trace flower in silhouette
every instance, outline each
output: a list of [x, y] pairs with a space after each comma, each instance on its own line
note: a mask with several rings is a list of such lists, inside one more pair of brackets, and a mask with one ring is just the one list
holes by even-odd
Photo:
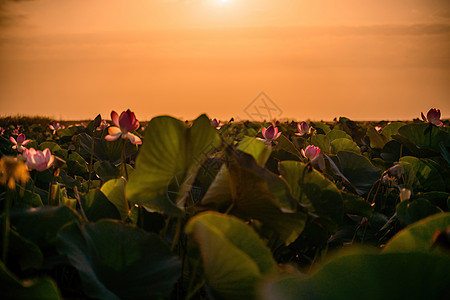
[[10, 140], [14, 145], [12, 147], [13, 149], [17, 149], [18, 152], [23, 152], [24, 148], [25, 150], [26, 148], [22, 146], [24, 146], [28, 144], [30, 141], [29, 139], [28, 141], [23, 133], [20, 133], [17, 138], [17, 140], [12, 137], [11, 135]]
[[19, 135], [21, 130], [23, 129], [23, 126], [21, 125], [17, 125], [17, 129], [16, 127], [12, 132], [13, 135]]
[[439, 109], [437, 109], [433, 108], [429, 110], [426, 117], [424, 115], [422, 111], [421, 115], [422, 119], [426, 122], [432, 123], [433, 124], [437, 126], [443, 126], [443, 124], [440, 120], [441, 114]]
[[114, 111], [111, 112], [111, 119], [115, 126], [108, 127], [108, 135], [104, 137], [108, 141], [115, 141], [120, 137], [123, 139], [129, 139], [131, 143], [137, 145], [142, 144], [141, 139], [137, 136], [131, 133], [133, 131], [139, 128], [139, 121], [136, 119], [135, 114], [129, 110], [122, 112], [120, 116]]
[[33, 149], [35, 148], [31, 148], [29, 149], [25, 149], [24, 153], [24, 157], [26, 157], [26, 165], [30, 171], [31, 170], [34, 169], [38, 171], [43, 171], [47, 169], [52, 166], [53, 163], [55, 158], [54, 157], [51, 153], [50, 149], [48, 148], [42, 151], [38, 150]]
[[105, 129], [109, 127], [111, 125], [107, 123], [106, 120], [102, 119], [99, 126], [95, 129], [98, 131], [104, 130]]
[[301, 151], [303, 155], [304, 156], [309, 159], [312, 160], [318, 156], [320, 152], [320, 148], [312, 145], [309, 145], [305, 148], [307, 149], [302, 149]]
[[218, 120], [214, 118], [215, 119], [210, 119], [211, 123], [211, 125], [217, 129], [220, 129], [224, 124], [225, 123], [221, 122]]
[[66, 126], [62, 125], [58, 122], [53, 122], [53, 124], [49, 125], [49, 127], [53, 132], [54, 135], [57, 131], [57, 130], [62, 129], [66, 128], [64, 127]]
[[311, 129], [307, 122], [302, 121], [302, 122], [297, 124], [297, 127], [299, 132], [297, 133], [294, 134], [300, 136], [301, 136], [305, 134], [309, 134], [311, 131]]

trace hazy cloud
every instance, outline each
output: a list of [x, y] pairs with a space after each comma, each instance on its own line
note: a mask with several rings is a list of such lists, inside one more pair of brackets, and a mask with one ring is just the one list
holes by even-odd
[[12, 26], [16, 24], [25, 17], [23, 14], [13, 13], [8, 9], [8, 3], [19, 2], [32, 1], [34, 0], [0, 0], [0, 28], [7, 26]]

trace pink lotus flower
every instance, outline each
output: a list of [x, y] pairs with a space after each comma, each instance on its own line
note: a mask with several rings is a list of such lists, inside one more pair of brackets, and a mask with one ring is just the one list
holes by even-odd
[[52, 165], [54, 161], [54, 157], [51, 153], [51, 151], [47, 148], [43, 151], [33, 149], [35, 148], [31, 148], [29, 149], [25, 149], [24, 154], [27, 160], [26, 159], [26, 164], [29, 170], [35, 169], [35, 170], [39, 171], [43, 171], [47, 169]]
[[281, 134], [281, 132], [278, 132], [278, 128], [274, 126], [274, 123], [266, 128], [262, 128], [262, 134], [264, 137], [266, 141], [272, 141], [277, 139]]
[[115, 141], [120, 137], [123, 139], [129, 139], [131, 143], [137, 145], [142, 144], [141, 139], [137, 136], [131, 133], [129, 133], [139, 128], [139, 121], [136, 119], [135, 114], [129, 110], [122, 112], [120, 116], [114, 111], [111, 112], [111, 118], [115, 126], [111, 126], [107, 129], [109, 134], [104, 138], [108, 141]]
[[219, 121], [216, 119], [210, 119], [211, 123], [211, 125], [217, 129], [220, 129], [224, 124], [224, 123]]
[[13, 149], [17, 149], [18, 152], [23, 152], [24, 148], [25, 150], [26, 148], [22, 146], [24, 146], [28, 144], [30, 141], [29, 139], [28, 141], [23, 133], [20, 133], [17, 138], [17, 142], [11, 135], [10, 140], [14, 145], [12, 147]]
[[297, 133], [294, 134], [300, 136], [301, 136], [305, 134], [309, 134], [311, 130], [310, 126], [305, 122], [303, 120], [302, 122], [297, 124], [297, 127], [299, 132]]
[[440, 120], [441, 114], [439, 109], [437, 109], [433, 108], [429, 110], [426, 117], [424, 115], [422, 111], [421, 115], [422, 119], [426, 122], [432, 123], [433, 124], [437, 126], [442, 126], [443, 124]]
[[272, 141], [275, 141], [281, 134], [281, 132], [278, 132], [278, 128], [277, 127], [276, 128], [274, 123], [266, 128], [264, 126], [262, 129], [262, 134], [264, 138], [265, 139], [257, 138], [257, 139], [264, 142], [267, 146], [271, 146], [272, 145]]
[[58, 122], [54, 122], [53, 124], [49, 125], [49, 127], [53, 132], [54, 135], [57, 131], [57, 130], [62, 129], [66, 128], [64, 127], [66, 126], [62, 125]]
[[320, 148], [312, 145], [309, 145], [305, 148], [307, 149], [302, 149], [301, 151], [303, 155], [304, 156], [309, 159], [312, 160], [318, 156], [320, 152]]

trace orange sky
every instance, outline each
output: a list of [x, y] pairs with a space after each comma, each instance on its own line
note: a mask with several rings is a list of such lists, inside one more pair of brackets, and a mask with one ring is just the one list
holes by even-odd
[[[0, 115], [44, 115], [60, 119], [79, 119], [94, 118], [99, 112], [107, 119], [111, 110], [121, 111], [129, 108], [135, 111], [138, 118], [145, 121], [162, 114], [191, 119], [204, 112], [210, 116], [226, 120], [233, 116], [237, 119], [260, 118], [265, 114], [261, 99], [254, 100], [262, 91], [272, 100], [273, 118], [303, 120], [330, 120], [335, 117], [346, 116], [356, 120], [413, 119], [432, 107], [440, 108], [444, 118], [450, 117], [450, 1], [446, 0], [227, 0], [88, 0], [38, 0], [13, 2], [0, 0]], [[259, 107], [261, 115], [253, 114]]]

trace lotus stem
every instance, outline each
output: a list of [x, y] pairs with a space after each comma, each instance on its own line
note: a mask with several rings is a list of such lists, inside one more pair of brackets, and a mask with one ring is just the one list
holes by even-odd
[[234, 207], [235, 202], [234, 201], [233, 199], [232, 202], [225, 212], [224, 214], [227, 214], [225, 215], [229, 214]]
[[165, 225], [160, 234], [160, 236], [163, 240], [165, 236], [170, 222], [172, 218], [171, 216], [168, 216], [166, 220]]
[[176, 229], [176, 230], [174, 238], [172, 242], [171, 249], [171, 251], [173, 251], [180, 238], [181, 232], [182, 223], [182, 219], [180, 218], [179, 217], [177, 222]]
[[300, 180], [300, 191], [299, 200], [298, 198], [299, 203], [301, 203], [303, 195], [303, 189], [305, 174], [308, 167], [308, 165], [306, 165], [303, 170], [301, 179]]
[[54, 179], [55, 175], [54, 177], [54, 172], [52, 172], [52, 174], [51, 179], [49, 184], [48, 199], [48, 205], [53, 205], [52, 188], [53, 183]]
[[122, 175], [124, 174], [125, 176], [125, 178], [128, 182], [128, 174], [126, 164], [126, 153], [125, 151], [126, 139], [122, 139], [122, 165], [123, 171]]
[[195, 280], [198, 270], [200, 263], [200, 259], [199, 259], [195, 261], [193, 268], [192, 274], [190, 274], [190, 279], [188, 287], [188, 292], [191, 291], [192, 287], [194, 284]]
[[373, 201], [370, 202], [369, 199], [370, 201], [370, 197], [376, 184], [380, 183], [381, 180], [383, 176], [383, 174], [382, 174], [380, 179], [377, 180], [372, 186], [368, 193], [366, 200], [366, 202], [371, 203], [373, 203]]
[[375, 192], [375, 195], [373, 196], [372, 203], [376, 201], [376, 198], [378, 194], [381, 184], [381, 180], [376, 181], [378, 182], [377, 188]]
[[83, 218], [86, 222], [88, 222], [88, 218], [87, 217], [82, 206], [82, 205], [79, 193], [78, 192], [78, 188], [76, 186], [72, 189], [74, 190], [74, 195], [77, 201], [79, 206], [80, 206], [80, 211]]
[[185, 299], [185, 300], [189, 300], [190, 299], [197, 294], [198, 291], [205, 285], [206, 281], [204, 280], [202, 280], [199, 284], [195, 286], [195, 287], [188, 295]]
[[431, 147], [432, 143], [432, 134], [433, 124], [431, 123], [429, 123], [430, 130], [428, 131], [430, 131], [429, 134], [429, 148], [433, 148]]
[[12, 191], [8, 188], [7, 187], [6, 194], [4, 211], [5, 217], [4, 216], [3, 237], [3, 243], [2, 256], [2, 260], [5, 265], [7, 264], [8, 249], [9, 245], [10, 225], [10, 215], [11, 195]]
[[33, 181], [32, 192], [31, 190], [32, 194], [32, 198], [33, 197], [35, 189], [37, 177], [37, 171], [35, 171], [33, 177]]
[[91, 177], [93, 169], [92, 163], [93, 165], [94, 148], [95, 136], [94, 138], [95, 129], [94, 127], [92, 138], [91, 149], [91, 151], [89, 167], [88, 187], [87, 189], [88, 193], [90, 189]]

